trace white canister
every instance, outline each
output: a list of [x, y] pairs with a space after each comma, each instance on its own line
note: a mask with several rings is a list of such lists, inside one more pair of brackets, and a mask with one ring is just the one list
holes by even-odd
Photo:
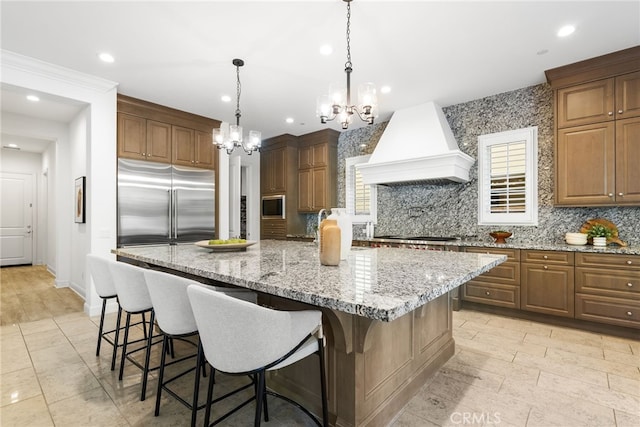
[[593, 237], [593, 245], [596, 246], [600, 246], [602, 247], [607, 245], [606, 238], [607, 237]]
[[338, 221], [338, 225], [341, 231], [341, 260], [345, 260], [349, 258], [348, 257], [352, 243], [353, 232], [352, 227], [352, 221], [350, 216], [347, 212], [346, 208], [331, 208], [331, 215], [329, 215], [328, 219], [335, 219]]

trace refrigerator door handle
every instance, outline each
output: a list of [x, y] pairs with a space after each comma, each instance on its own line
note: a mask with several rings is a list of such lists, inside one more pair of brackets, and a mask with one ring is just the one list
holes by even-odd
[[178, 195], [177, 190], [174, 189], [173, 192], [173, 216], [172, 214], [173, 220], [173, 238], [176, 239], [178, 238]]
[[172, 237], [172, 225], [173, 217], [171, 213], [172, 213], [173, 205], [173, 199], [172, 195], [173, 191], [171, 190], [167, 190], [169, 202], [168, 205], [168, 213], [167, 217], [168, 225], [167, 234], [167, 238], [171, 239]]

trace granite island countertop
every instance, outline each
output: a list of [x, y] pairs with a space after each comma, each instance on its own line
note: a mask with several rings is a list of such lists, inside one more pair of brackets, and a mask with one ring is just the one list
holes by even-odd
[[498, 255], [429, 251], [392, 248], [352, 248], [348, 260], [342, 260], [339, 266], [322, 266], [319, 261], [317, 245], [311, 242], [263, 240], [247, 248], [245, 252], [216, 252], [193, 245], [138, 246], [115, 249], [111, 252], [119, 256], [274, 295], [314, 305], [382, 321], [392, 321], [431, 301], [505, 261], [506, 256]]

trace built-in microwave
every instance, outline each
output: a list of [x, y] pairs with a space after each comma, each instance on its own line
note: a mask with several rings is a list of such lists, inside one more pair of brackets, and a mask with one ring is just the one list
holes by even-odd
[[263, 196], [261, 202], [261, 215], [262, 219], [285, 219], [285, 195], [272, 195], [270, 196]]

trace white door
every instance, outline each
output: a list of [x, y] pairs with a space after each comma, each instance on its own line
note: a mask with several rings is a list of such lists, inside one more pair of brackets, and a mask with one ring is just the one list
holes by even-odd
[[0, 193], [1, 197], [0, 210], [0, 266], [27, 264], [32, 264], [33, 231], [32, 226], [33, 222], [32, 175], [16, 173], [0, 172]]

